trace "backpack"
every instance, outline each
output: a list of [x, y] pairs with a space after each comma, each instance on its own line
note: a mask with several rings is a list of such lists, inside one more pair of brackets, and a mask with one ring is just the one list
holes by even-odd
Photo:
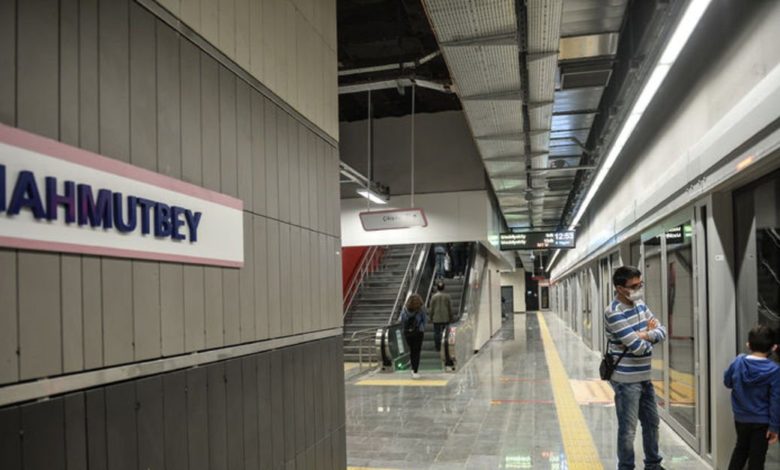
[[417, 316], [419, 312], [415, 312], [414, 314], [409, 316], [406, 320], [404, 326], [404, 333], [407, 335], [413, 334], [418, 331], [418, 321]]

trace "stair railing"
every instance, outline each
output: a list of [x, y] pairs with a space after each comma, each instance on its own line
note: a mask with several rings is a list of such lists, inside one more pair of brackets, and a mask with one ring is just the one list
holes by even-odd
[[384, 248], [377, 246], [371, 246], [362, 259], [357, 272], [352, 278], [344, 296], [343, 305], [343, 318], [345, 318], [354, 300], [365, 277], [376, 270], [380, 264], [381, 258], [384, 252]]
[[363, 350], [365, 346], [367, 349], [367, 365], [370, 368], [377, 364], [376, 347], [375, 349], [374, 344], [376, 333], [376, 328], [369, 328], [356, 331], [349, 337], [348, 344], [357, 344], [358, 348], [359, 366], [359, 370], [363, 371]]
[[416, 264], [415, 262], [421, 245], [415, 245], [406, 267], [402, 281], [392, 308], [389, 315], [387, 325], [392, 323], [397, 311], [399, 311], [399, 302], [405, 302], [406, 296], [401, 297], [407, 291], [407, 286], [412, 287], [409, 281]]

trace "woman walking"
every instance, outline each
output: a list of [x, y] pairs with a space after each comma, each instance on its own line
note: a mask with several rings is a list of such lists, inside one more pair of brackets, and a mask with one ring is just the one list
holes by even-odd
[[418, 373], [421, 350], [427, 318], [427, 313], [423, 304], [423, 300], [419, 294], [412, 294], [407, 300], [401, 314], [401, 319], [407, 344], [409, 345], [412, 370], [412, 378], [420, 378]]

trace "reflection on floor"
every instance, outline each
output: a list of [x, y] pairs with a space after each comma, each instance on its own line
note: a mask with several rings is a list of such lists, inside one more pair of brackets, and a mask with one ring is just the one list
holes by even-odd
[[[378, 374], [347, 379], [346, 394], [348, 464], [355, 469], [520, 469], [615, 468], [616, 423], [611, 387], [596, 379], [599, 355], [585, 346], [555, 315], [545, 314], [546, 325], [560, 360], [562, 376], [555, 377], [546, 358], [541, 326], [535, 314], [522, 314], [507, 321], [497, 336], [462, 370], [456, 373], [424, 374], [420, 380], [412, 380], [404, 374]], [[569, 457], [579, 452], [568, 447], [560, 428], [564, 414], [575, 421], [579, 412], [583, 418], [578, 433], [590, 434], [594, 451], [599, 463], [577, 466]], [[667, 468], [708, 469], [681, 439], [662, 423], [660, 440]], [[554, 383], [562, 377], [569, 383], [570, 398], [556, 396]], [[635, 446], [640, 467], [642, 456], [640, 431]], [[422, 381], [447, 381], [443, 386], [423, 386]], [[369, 380], [382, 380], [382, 384], [373, 385]]]

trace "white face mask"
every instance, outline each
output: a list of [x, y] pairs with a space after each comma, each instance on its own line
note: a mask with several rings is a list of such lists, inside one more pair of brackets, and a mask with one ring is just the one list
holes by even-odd
[[641, 288], [634, 291], [632, 291], [628, 297], [632, 302], [634, 302], [642, 300], [644, 296], [643, 288]]

